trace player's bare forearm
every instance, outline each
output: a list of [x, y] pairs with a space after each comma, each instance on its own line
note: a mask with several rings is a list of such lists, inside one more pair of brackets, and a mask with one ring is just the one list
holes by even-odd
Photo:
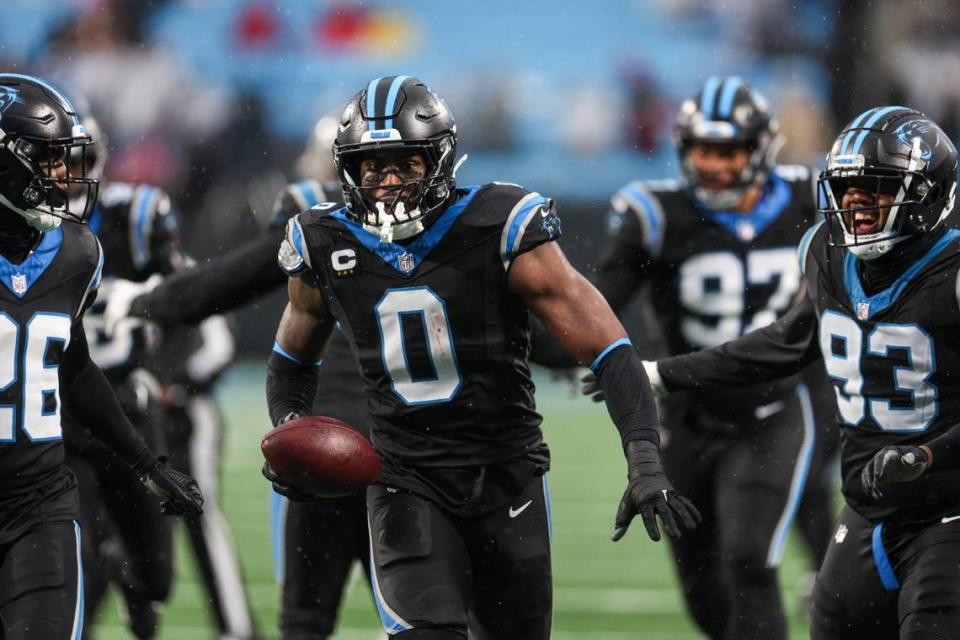
[[276, 337], [277, 344], [287, 353], [302, 362], [311, 363], [321, 358], [329, 338], [335, 328], [336, 320], [328, 311], [322, 297], [320, 290], [306, 283], [299, 278], [290, 278], [288, 286], [289, 300], [280, 322]]
[[512, 265], [508, 281], [512, 290], [524, 299], [528, 307], [543, 323], [560, 344], [583, 365], [589, 365], [607, 346], [626, 336], [625, 330], [600, 293], [579, 273], [570, 265], [557, 245], [550, 241], [516, 258]]

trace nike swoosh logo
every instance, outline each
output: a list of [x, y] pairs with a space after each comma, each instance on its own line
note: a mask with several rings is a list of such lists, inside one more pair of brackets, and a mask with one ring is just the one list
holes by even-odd
[[960, 515], [956, 515], [958, 516], [944, 517], [941, 519], [941, 523], [945, 524], [956, 520], [960, 520]]
[[529, 507], [532, 502], [532, 499], [516, 509], [509, 507], [508, 514], [511, 519], [516, 517]]

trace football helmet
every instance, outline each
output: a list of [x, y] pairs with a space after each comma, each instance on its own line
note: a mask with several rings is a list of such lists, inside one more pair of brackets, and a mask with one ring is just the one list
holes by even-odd
[[[918, 111], [903, 106], [885, 106], [865, 111], [847, 125], [836, 139], [826, 159], [826, 167], [819, 176], [820, 211], [829, 223], [831, 244], [846, 247], [860, 259], [874, 259], [889, 252], [896, 244], [912, 236], [929, 232], [938, 227], [953, 209], [957, 179], [958, 158], [955, 146], [937, 124]], [[873, 205], [842, 208], [842, 198], [852, 186], [873, 194]], [[866, 233], [858, 233], [859, 222], [869, 222], [872, 217], [881, 227]], [[887, 220], [882, 220], [880, 211], [888, 208]]]
[[92, 144], [92, 139], [81, 123], [71, 102], [57, 89], [40, 78], [3, 72], [0, 76], [0, 205], [22, 216], [32, 226], [44, 232], [57, 227], [63, 219], [81, 223], [87, 220], [96, 202], [99, 180], [86, 175], [89, 164], [86, 155]]
[[[770, 114], [766, 99], [736, 76], [722, 78], [714, 76], [708, 79], [698, 94], [682, 103], [674, 128], [674, 142], [678, 151], [683, 172], [688, 184], [696, 198], [711, 209], [726, 210], [736, 207], [750, 188], [765, 183], [782, 143], [777, 120]], [[738, 144], [749, 148], [751, 155], [736, 184], [727, 189], [716, 191], [703, 187], [689, 157], [689, 151], [695, 144]]]
[[[378, 229], [417, 220], [447, 203], [455, 188], [455, 159], [457, 132], [452, 113], [442, 99], [417, 78], [402, 75], [376, 78], [351, 99], [340, 116], [337, 133], [333, 146], [333, 155], [349, 212], [363, 224]], [[382, 187], [362, 187], [360, 176], [360, 161], [366, 153], [386, 151], [421, 154], [427, 166], [424, 178], [388, 188], [396, 195], [391, 203], [377, 202], [370, 193]]]

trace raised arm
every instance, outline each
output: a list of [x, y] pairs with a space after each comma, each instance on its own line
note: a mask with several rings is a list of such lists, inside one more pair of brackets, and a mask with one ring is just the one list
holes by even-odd
[[663, 471], [659, 453], [658, 418], [651, 390], [639, 357], [630, 344], [624, 329], [599, 292], [581, 275], [571, 267], [555, 242], [546, 242], [515, 258], [508, 274], [509, 287], [524, 299], [529, 308], [568, 352], [579, 362], [590, 366], [604, 391], [609, 412], [620, 433], [628, 461], [628, 486], [621, 501], [615, 521], [614, 541], [622, 538], [635, 514], [640, 513], [651, 538], [659, 541], [660, 535], [654, 515], [659, 515], [668, 535], [679, 537], [683, 528], [693, 529], [699, 521], [699, 514], [690, 502], [677, 493]]
[[795, 375], [821, 356], [818, 335], [818, 324], [815, 310], [809, 298], [804, 298], [780, 319], [771, 324], [713, 348], [658, 360], [654, 368], [647, 365], [653, 384], [661, 391], [702, 388], [718, 389], [748, 386]]

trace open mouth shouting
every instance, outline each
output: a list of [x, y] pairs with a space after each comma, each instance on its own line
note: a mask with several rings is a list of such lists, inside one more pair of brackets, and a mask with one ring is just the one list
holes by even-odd
[[863, 236], [877, 233], [882, 230], [885, 216], [881, 215], [884, 211], [880, 209], [866, 209], [857, 211], [845, 212], [843, 215], [845, 224], [849, 233]]

